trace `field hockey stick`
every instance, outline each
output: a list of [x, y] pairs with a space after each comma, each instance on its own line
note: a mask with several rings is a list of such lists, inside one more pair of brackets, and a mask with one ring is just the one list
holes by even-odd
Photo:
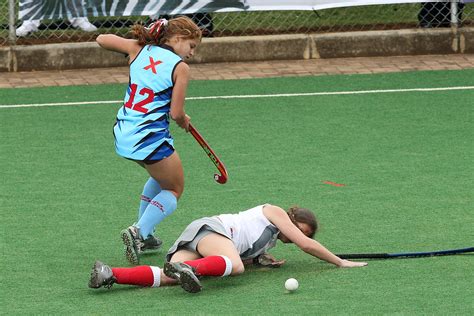
[[384, 259], [407, 258], [417, 258], [424, 257], [441, 256], [454, 255], [474, 252], [474, 247], [470, 247], [466, 248], [447, 250], [426, 252], [418, 252], [396, 253], [365, 253], [343, 254], [335, 254], [342, 259]]
[[189, 131], [196, 140], [200, 145], [217, 168], [221, 174], [214, 174], [214, 178], [218, 183], [222, 184], [226, 183], [228, 176], [226, 168], [222, 162], [217, 156], [209, 145], [191, 123], [189, 123]]

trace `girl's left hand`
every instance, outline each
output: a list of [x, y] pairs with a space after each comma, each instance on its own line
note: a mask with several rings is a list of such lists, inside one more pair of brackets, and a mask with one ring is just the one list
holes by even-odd
[[346, 268], [359, 267], [366, 266], [369, 264], [365, 262], [356, 262], [343, 259], [342, 258], [341, 264], [337, 266], [341, 268]]

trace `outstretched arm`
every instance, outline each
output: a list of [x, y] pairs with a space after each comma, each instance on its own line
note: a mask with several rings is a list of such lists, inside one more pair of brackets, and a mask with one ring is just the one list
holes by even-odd
[[96, 41], [102, 48], [113, 51], [129, 55], [132, 61], [138, 53], [140, 51], [141, 47], [136, 40], [123, 38], [119, 36], [112, 34], [100, 34], [96, 39]]
[[265, 216], [280, 230], [280, 233], [287, 237], [292, 242], [305, 252], [329, 263], [331, 263], [339, 267], [358, 267], [368, 265], [364, 262], [355, 262], [339, 258], [317, 241], [305, 236], [298, 227], [293, 224], [284, 210], [279, 207], [271, 205], [265, 206], [263, 211]]

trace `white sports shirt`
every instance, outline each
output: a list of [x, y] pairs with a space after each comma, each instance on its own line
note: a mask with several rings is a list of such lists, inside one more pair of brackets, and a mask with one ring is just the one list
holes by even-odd
[[279, 231], [265, 216], [263, 213], [263, 207], [267, 204], [263, 204], [237, 214], [223, 214], [216, 216], [223, 224], [229, 236], [230, 236], [242, 259], [254, 258], [261, 254], [265, 253], [269, 249], [275, 246]]

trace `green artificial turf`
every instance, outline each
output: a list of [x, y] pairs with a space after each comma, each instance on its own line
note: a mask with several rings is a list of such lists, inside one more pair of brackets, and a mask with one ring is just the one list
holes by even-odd
[[[15, 104], [119, 100], [123, 97], [125, 85], [87, 86], [17, 89], [0, 89], [0, 156], [1, 165], [0, 204], [2, 232], [1, 281], [2, 312], [9, 314], [200, 314], [205, 315], [270, 314], [413, 314], [468, 315], [474, 312], [473, 298], [474, 255], [466, 255], [418, 259], [372, 260], [366, 268], [338, 269], [302, 252], [294, 246], [278, 244], [271, 253], [288, 261], [282, 268], [272, 270], [251, 267], [243, 276], [203, 280], [204, 290], [194, 296], [177, 287], [152, 289], [115, 285], [111, 290], [86, 288], [93, 261], [99, 259], [113, 266], [127, 266], [118, 232], [135, 221], [140, 193], [147, 176], [142, 169], [114, 153], [112, 127], [119, 104], [10, 108], [1, 105]], [[214, 166], [191, 136], [172, 125], [172, 132], [185, 169], [186, 189], [176, 212], [157, 228], [166, 250], [185, 226], [195, 218], [227, 212], [236, 212], [267, 202], [286, 207], [296, 204], [314, 210], [323, 226], [315, 238], [336, 253], [426, 251], [473, 246], [473, 108], [474, 90], [253, 98], [244, 99], [188, 100], [186, 108], [195, 125], [227, 166], [230, 180], [224, 186], [213, 182]], [[191, 81], [188, 97], [224, 95], [291, 93], [461, 86], [474, 86], [474, 70], [366, 75], [282, 78], [229, 81]], [[282, 286], [289, 276], [299, 279], [300, 287], [295, 293], [287, 294]], [[163, 253], [143, 257], [142, 264], [163, 265]], [[325, 180], [345, 186], [330, 186]]]

